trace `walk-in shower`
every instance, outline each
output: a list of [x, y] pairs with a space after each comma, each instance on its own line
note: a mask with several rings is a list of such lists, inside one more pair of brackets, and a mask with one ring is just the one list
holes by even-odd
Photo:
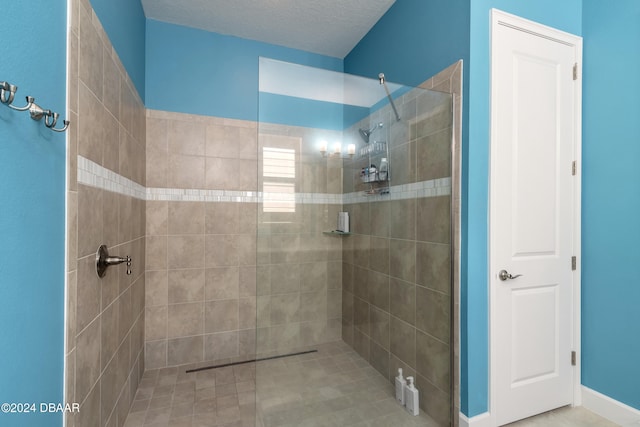
[[[454, 403], [452, 325], [452, 154], [452, 95], [385, 82], [384, 74], [375, 80], [261, 58], [260, 67], [258, 142], [258, 190], [263, 196], [257, 208], [256, 327], [256, 352], [259, 357], [279, 357], [256, 363], [256, 423], [262, 426], [339, 425], [362, 422], [378, 425], [451, 425]], [[421, 416], [413, 418], [394, 398], [392, 383], [399, 369], [413, 378], [420, 392]], [[338, 212], [349, 212], [350, 232], [336, 234]]]

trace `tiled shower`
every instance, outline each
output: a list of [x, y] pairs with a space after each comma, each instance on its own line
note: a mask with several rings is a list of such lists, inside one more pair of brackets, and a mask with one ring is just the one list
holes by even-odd
[[[334, 343], [344, 342], [386, 379], [393, 379], [396, 367], [403, 367], [406, 375], [414, 375], [422, 393], [422, 409], [443, 426], [450, 422], [451, 384], [457, 384], [457, 361], [451, 362], [457, 319], [456, 227], [459, 210], [458, 179], [454, 168], [460, 153], [450, 146], [459, 147], [460, 63], [426, 81], [423, 87], [455, 95], [407, 92], [396, 100], [400, 116], [413, 118], [395, 124], [389, 106], [375, 109], [345, 130], [146, 110], [87, 0], [79, 0], [71, 5], [69, 106], [74, 124], [69, 131], [68, 240], [67, 401], [81, 403], [81, 413], [67, 417], [67, 426], [123, 426], [130, 409], [140, 405], [145, 372], [161, 375], [177, 366], [187, 369], [317, 348], [348, 351]], [[378, 138], [388, 143], [392, 192], [367, 198], [358, 179], [363, 159], [323, 156], [318, 149], [318, 140], [350, 140], [362, 147], [357, 131], [383, 121]], [[110, 267], [104, 280], [98, 279], [93, 269], [97, 247], [105, 243], [113, 254], [132, 257], [131, 276], [123, 265]], [[274, 152], [284, 156], [296, 173], [273, 176], [265, 171]], [[351, 235], [337, 236], [324, 233], [335, 229], [338, 211], [350, 212]], [[260, 396], [261, 367], [257, 364], [255, 400], [269, 400], [269, 396]]]

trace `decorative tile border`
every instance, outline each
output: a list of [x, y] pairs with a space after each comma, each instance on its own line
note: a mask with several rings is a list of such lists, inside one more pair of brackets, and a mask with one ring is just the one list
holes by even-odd
[[402, 185], [391, 186], [388, 194], [380, 195], [366, 195], [362, 192], [355, 192], [344, 194], [314, 193], [269, 193], [245, 191], [212, 190], [156, 188], [147, 188], [95, 163], [95, 162], [78, 155], [78, 183], [143, 200], [154, 201], [185, 201], [218, 202], [259, 203], [265, 200], [293, 201], [297, 204], [327, 204], [338, 205], [390, 200], [399, 200], [443, 196], [451, 194], [451, 178], [444, 178]]
[[92, 161], [81, 156], [78, 156], [78, 183], [98, 188], [143, 200], [146, 200], [146, 190], [143, 186], [99, 165]]

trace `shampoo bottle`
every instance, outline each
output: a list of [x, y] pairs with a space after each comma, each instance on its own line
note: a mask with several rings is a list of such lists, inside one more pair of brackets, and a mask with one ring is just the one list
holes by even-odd
[[414, 387], [414, 378], [410, 376], [407, 379], [408, 383], [405, 387], [404, 391], [405, 407], [408, 412], [415, 416], [419, 415], [419, 394], [418, 390]]
[[404, 394], [405, 381], [403, 377], [402, 368], [399, 368], [397, 377], [395, 377], [395, 384], [396, 398], [398, 402], [402, 405], [405, 405]]

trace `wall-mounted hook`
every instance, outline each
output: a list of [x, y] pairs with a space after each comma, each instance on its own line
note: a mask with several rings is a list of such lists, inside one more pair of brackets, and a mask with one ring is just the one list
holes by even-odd
[[4, 104], [11, 104], [13, 101], [17, 90], [17, 86], [10, 84], [7, 82], [0, 82], [0, 101]]
[[44, 123], [46, 127], [56, 132], [63, 132], [67, 130], [70, 122], [66, 120], [63, 120], [64, 127], [59, 129], [53, 128], [57, 123], [58, 117], [59, 119], [59, 114], [47, 109], [47, 110], [32, 102], [29, 109], [30, 116], [33, 120], [38, 121], [44, 117]]
[[53, 131], [58, 132], [65, 132], [68, 128], [70, 124], [70, 121], [66, 120], [63, 120], [63, 128], [59, 128], [59, 129], [51, 127], [49, 128]]
[[17, 107], [11, 104], [8, 104], [8, 108], [9, 107], [17, 111], [26, 111], [30, 109], [33, 104], [35, 100], [34, 98], [30, 96], [26, 96], [27, 105], [23, 107]]
[[36, 121], [40, 121], [43, 117], [45, 118], [44, 122], [45, 126], [55, 132], [65, 132], [71, 123], [67, 120], [63, 120], [63, 128], [55, 128], [59, 117], [59, 114], [47, 109], [47, 111], [35, 103], [35, 98], [30, 96], [26, 96], [27, 105], [23, 107], [17, 107], [13, 105], [13, 103], [18, 87], [9, 83], [4, 81], [0, 81], [0, 102], [17, 111], [29, 111], [31, 118]]
[[57, 129], [56, 130], [55, 126], [59, 117], [59, 114], [48, 110], [45, 113], [45, 126], [56, 132], [63, 132], [67, 130], [70, 122], [66, 120], [63, 120], [63, 128]]

